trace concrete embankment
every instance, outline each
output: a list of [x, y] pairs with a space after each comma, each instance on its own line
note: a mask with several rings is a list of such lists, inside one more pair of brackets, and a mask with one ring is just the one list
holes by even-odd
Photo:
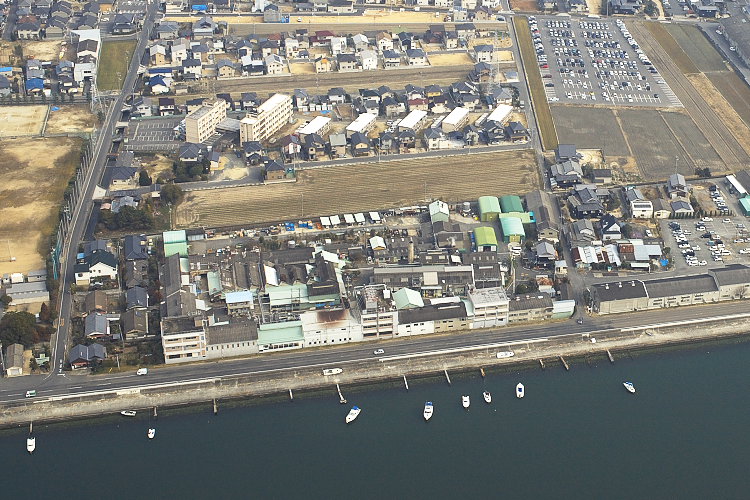
[[[615, 360], [638, 351], [750, 335], [746, 317], [713, 321], [697, 321], [679, 325], [644, 327], [603, 331], [592, 334], [579, 334], [548, 340], [543, 338], [511, 343], [506, 347], [483, 348], [465, 351], [424, 355], [383, 357], [366, 361], [340, 363], [343, 373], [333, 376], [324, 376], [319, 368], [273, 370], [245, 375], [197, 380], [179, 384], [166, 384], [34, 401], [0, 409], [0, 426], [7, 427], [34, 422], [54, 421], [112, 414], [125, 409], [140, 409], [156, 406], [162, 408], [220, 400], [277, 395], [288, 395], [289, 390], [306, 391], [330, 389], [333, 397], [336, 393], [336, 383], [340, 384], [346, 397], [346, 386], [379, 382], [400, 382], [403, 377], [443, 376], [443, 371], [452, 372], [479, 371], [480, 366], [487, 370], [518, 369], [525, 366], [537, 368], [541, 358], [546, 366], [559, 364], [561, 355], [571, 364], [581, 358], [607, 360], [609, 351]], [[497, 359], [495, 353], [503, 350], [512, 350], [516, 354], [511, 358]]]

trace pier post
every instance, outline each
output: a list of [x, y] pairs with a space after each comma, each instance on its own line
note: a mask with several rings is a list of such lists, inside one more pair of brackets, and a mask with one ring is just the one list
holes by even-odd
[[214, 415], [217, 415], [218, 413], [218, 406], [217, 401], [214, 397], [213, 402], [213, 411]]
[[541, 367], [544, 371], [545, 368], [545, 365], [543, 361], [544, 360], [540, 358], [539, 361], [539, 363]]
[[447, 381], [449, 385], [451, 385], [451, 381], [448, 374], [447, 369], [444, 369], [444, 373]]
[[289, 391], [290, 401], [293, 401], [294, 399], [292, 390], [290, 387]]
[[340, 404], [346, 404], [347, 402], [347, 401], [343, 396], [339, 385], [337, 382], [336, 386], [340, 401]]
[[409, 389], [408, 383], [407, 379], [405, 375], [403, 375], [403, 378], [406, 390], [408, 391]]
[[483, 368], [481, 366], [480, 368], [480, 373], [483, 379], [484, 378], [486, 377], [485, 372]]
[[563, 356], [559, 356], [559, 358], [564, 367], [565, 367], [566, 371], [569, 371], [569, 367], [568, 363], [564, 360]]
[[610, 362], [613, 363], [614, 363], [614, 358], [609, 349], [607, 349], [606, 352]]

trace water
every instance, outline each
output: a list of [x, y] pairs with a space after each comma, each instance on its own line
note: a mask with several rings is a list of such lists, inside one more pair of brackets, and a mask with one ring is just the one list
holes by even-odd
[[[213, 416], [209, 405], [187, 411], [160, 411], [155, 441], [145, 438], [149, 422], [145, 415], [132, 419], [117, 417], [64, 425], [36, 426], [37, 450], [31, 457], [25, 451], [25, 432], [0, 432], [0, 461], [3, 471], [2, 489], [4, 498], [89, 495], [105, 498], [421, 498], [748, 498], [750, 449], [748, 376], [749, 342], [616, 360], [614, 366], [602, 360], [595, 366], [572, 364], [570, 373], [557, 368], [512, 373], [460, 376], [452, 374], [452, 387], [439, 378], [429, 381], [410, 380], [410, 392], [399, 386], [361, 390], [343, 387], [349, 405], [338, 405], [334, 387], [327, 395], [256, 405], [220, 405], [220, 415]], [[346, 427], [343, 419], [353, 403], [364, 409], [358, 420]], [[421, 414], [426, 399], [435, 403], [435, 415], [425, 424]], [[513, 392], [518, 380], [525, 384], [527, 397], [518, 401]], [[469, 393], [473, 404], [468, 411], [461, 409], [460, 396]], [[621, 382], [633, 380], [638, 394], [627, 394]], [[480, 393], [485, 389], [492, 391], [494, 403], [486, 406]]]

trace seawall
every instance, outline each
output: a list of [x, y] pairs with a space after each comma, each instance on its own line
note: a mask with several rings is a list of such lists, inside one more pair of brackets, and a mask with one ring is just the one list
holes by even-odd
[[[0, 408], [0, 426], [8, 427], [35, 422], [46, 422], [113, 414], [125, 409], [142, 409], [156, 406], [161, 408], [192, 404], [204, 404], [214, 399], [220, 400], [277, 395], [288, 395], [288, 390], [299, 391], [330, 389], [332, 397], [336, 397], [335, 384], [340, 384], [346, 397], [346, 386], [383, 382], [400, 382], [403, 376], [410, 377], [442, 376], [443, 369], [451, 373], [478, 371], [480, 367], [489, 370], [516, 369], [526, 366], [539, 367], [541, 358], [547, 366], [559, 365], [559, 356], [564, 356], [569, 362], [579, 359], [606, 359], [608, 349], [616, 360], [638, 350], [649, 350], [736, 337], [750, 337], [747, 318], [712, 321], [696, 321], [680, 325], [619, 329], [596, 333], [593, 343], [590, 334], [577, 334], [551, 339], [543, 338], [509, 343], [507, 347], [485, 348], [467, 351], [430, 355], [384, 357], [363, 361], [340, 363], [343, 373], [333, 376], [324, 376], [321, 370], [316, 368], [275, 370], [246, 375], [204, 379], [181, 384], [167, 384], [148, 386], [77, 396], [42, 399]], [[497, 359], [496, 352], [510, 349], [516, 354], [511, 358]]]

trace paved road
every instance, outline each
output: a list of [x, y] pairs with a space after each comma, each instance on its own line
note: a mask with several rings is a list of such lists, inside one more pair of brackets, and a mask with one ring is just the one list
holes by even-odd
[[121, 389], [176, 382], [315, 366], [334, 366], [357, 361], [372, 361], [377, 359], [372, 353], [374, 348], [383, 348], [388, 356], [420, 353], [438, 350], [472, 346], [490, 343], [507, 342], [589, 333], [596, 337], [597, 332], [642, 326], [681, 320], [696, 320], [723, 315], [748, 313], [747, 302], [735, 302], [721, 304], [608, 316], [588, 319], [581, 326], [573, 321], [543, 325], [526, 325], [495, 330], [486, 330], [458, 334], [430, 335], [378, 342], [364, 342], [337, 347], [309, 349], [260, 355], [239, 360], [199, 363], [190, 365], [152, 369], [146, 377], [136, 377], [135, 372], [125, 374], [90, 376], [65, 375], [45, 378], [34, 376], [7, 379], [0, 391], [0, 404], [26, 401], [23, 395], [26, 390], [36, 389], [40, 398], [107, 390]]
[[132, 92], [137, 78], [137, 71], [142, 54], [145, 49], [153, 23], [158, 3], [153, 1], [149, 6], [138, 44], [135, 51], [120, 95], [109, 106], [94, 149], [94, 158], [85, 178], [82, 195], [71, 216], [69, 232], [63, 247], [61, 258], [61, 288], [62, 292], [60, 314], [60, 323], [53, 348], [50, 373], [46, 379], [54, 378], [62, 375], [62, 369], [67, 355], [70, 319], [73, 306], [72, 297], [69, 286], [75, 282], [73, 270], [78, 244], [82, 240], [93, 206], [93, 193], [97, 183], [101, 180], [104, 170], [106, 157], [125, 96]]

